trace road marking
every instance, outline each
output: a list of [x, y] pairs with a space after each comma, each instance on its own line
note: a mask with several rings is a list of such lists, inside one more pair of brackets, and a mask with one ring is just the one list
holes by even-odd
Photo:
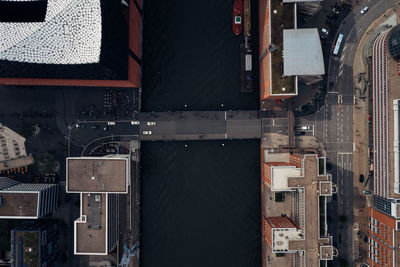
[[225, 139], [227, 139], [227, 133], [225, 133]]
[[273, 117], [272, 123], [273, 121], [272, 126], [275, 126], [275, 119]]
[[356, 148], [355, 143], [354, 141], [353, 143], [353, 150], [354, 152]]
[[342, 75], [343, 71], [343, 69], [341, 69], [338, 76], [340, 77]]
[[227, 120], [227, 112], [225, 110], [225, 120]]
[[350, 152], [338, 152], [338, 155], [351, 155], [354, 153]]

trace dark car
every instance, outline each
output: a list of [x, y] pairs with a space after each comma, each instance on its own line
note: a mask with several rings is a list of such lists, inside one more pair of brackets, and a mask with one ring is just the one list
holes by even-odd
[[362, 174], [360, 174], [359, 178], [359, 182], [362, 183], [364, 182], [364, 175]]
[[112, 129], [111, 126], [106, 126], [102, 129], [105, 131], [110, 131]]
[[306, 132], [302, 131], [296, 131], [295, 134], [295, 136], [301, 136], [306, 134]]
[[330, 25], [332, 23], [332, 19], [331, 18], [327, 18], [325, 22], [326, 22], [326, 24]]
[[328, 18], [333, 19], [334, 18], [334, 14], [330, 13], [327, 15]]

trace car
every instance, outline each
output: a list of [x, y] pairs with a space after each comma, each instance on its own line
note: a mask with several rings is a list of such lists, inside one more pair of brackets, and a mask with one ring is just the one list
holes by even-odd
[[360, 174], [359, 178], [359, 182], [362, 183], [364, 182], [364, 175], [362, 174]]
[[140, 121], [131, 121], [131, 125], [140, 125]]
[[113, 128], [110, 126], [106, 126], [102, 129], [105, 131], [109, 131]]
[[333, 19], [334, 18], [334, 14], [330, 13], [326, 16], [330, 19]]
[[153, 126], [156, 125], [156, 122], [147, 122], [148, 127], [149, 126]]
[[331, 18], [327, 18], [325, 22], [326, 22], [326, 24], [330, 25], [332, 23], [332, 19]]
[[365, 6], [360, 12], [361, 14], [365, 14], [369, 9], [368, 6]]
[[327, 29], [323, 28], [322, 27], [321, 31], [323, 34], [328, 35], [329, 33]]
[[332, 10], [335, 14], [339, 14], [340, 12], [338, 9], [334, 8]]
[[150, 131], [143, 131], [143, 135], [150, 135], [153, 133]]
[[295, 126], [295, 130], [310, 130], [311, 128], [311, 126]]
[[83, 124], [76, 124], [76, 128], [83, 128], [86, 126]]
[[302, 131], [296, 131], [295, 134], [295, 136], [301, 136], [306, 134], [306, 132]]
[[94, 129], [98, 129], [100, 127], [97, 125], [92, 125], [91, 128]]
[[114, 121], [108, 121], [108, 123], [106, 124], [111, 125], [116, 125], [116, 122]]
[[371, 195], [371, 191], [365, 190], [363, 190], [363, 194], [369, 195], [370, 193]]

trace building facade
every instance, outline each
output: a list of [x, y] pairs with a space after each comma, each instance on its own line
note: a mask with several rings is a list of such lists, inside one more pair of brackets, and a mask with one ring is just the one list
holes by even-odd
[[24, 184], [5, 177], [0, 177], [0, 219], [37, 219], [49, 214], [57, 208], [59, 188], [57, 184]]

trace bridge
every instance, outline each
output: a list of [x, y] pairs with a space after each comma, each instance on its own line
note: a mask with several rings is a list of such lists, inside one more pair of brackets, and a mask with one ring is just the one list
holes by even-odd
[[262, 134], [261, 120], [259, 111], [181, 111], [177, 112], [140, 112], [140, 139], [144, 141], [155, 141], [164, 140], [168, 141], [191, 140], [204, 140], [227, 139], [252, 139], [261, 138]]

